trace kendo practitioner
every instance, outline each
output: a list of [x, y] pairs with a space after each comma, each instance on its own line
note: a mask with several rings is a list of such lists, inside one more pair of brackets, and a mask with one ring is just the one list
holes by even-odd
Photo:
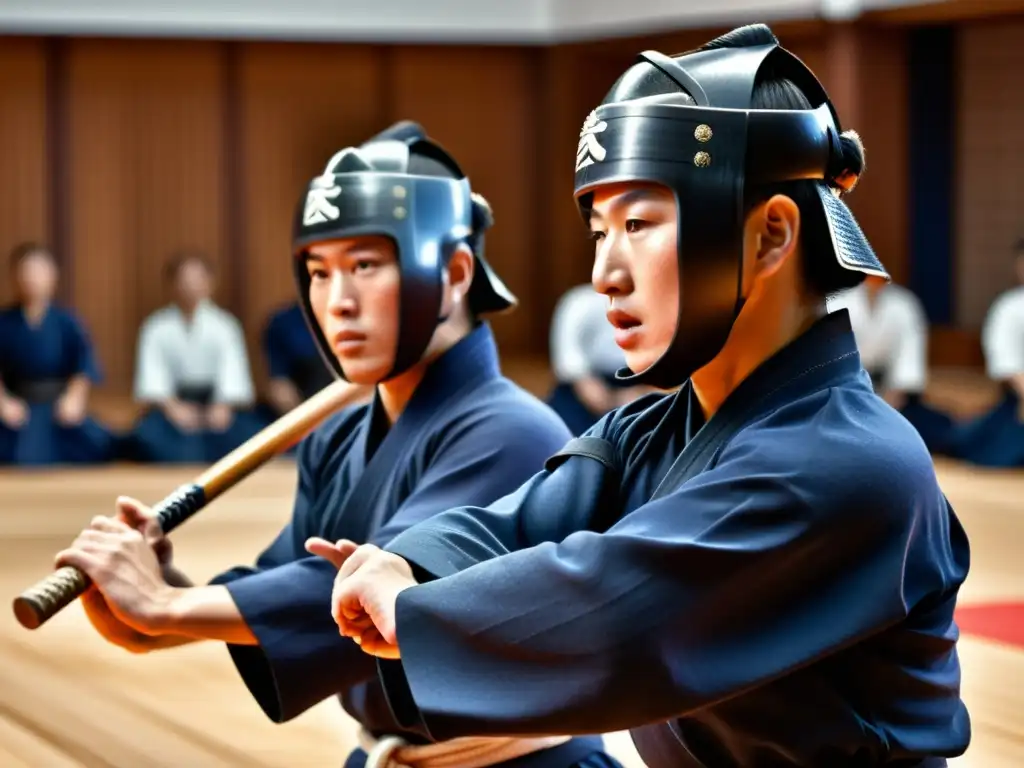
[[[629, 730], [644, 762], [655, 768], [941, 766], [969, 745], [969, 717], [961, 697], [954, 606], [969, 567], [969, 541], [938, 485], [930, 455], [913, 427], [872, 390], [846, 311], [826, 313], [825, 296], [856, 285], [867, 274], [887, 275], [843, 200], [863, 169], [863, 151], [856, 134], [843, 132], [832, 104], [816, 77], [761, 24], [733, 31], [692, 52], [672, 57], [648, 51], [623, 74], [583, 126], [576, 163], [575, 197], [596, 241], [593, 283], [610, 301], [609, 317], [627, 360], [626, 378], [680, 390], [670, 395], [649, 395], [612, 413], [561, 451], [523, 487], [486, 509], [467, 505], [435, 516], [397, 537], [385, 547], [313, 540], [306, 547], [341, 565], [331, 605], [340, 630], [376, 656], [390, 706], [401, 725], [435, 738]], [[575, 520], [576, 532], [550, 543], [545, 522], [554, 514]]]
[[550, 332], [551, 366], [557, 382], [546, 401], [564, 421], [574, 435], [582, 434], [600, 419], [605, 413], [629, 402], [649, 390], [620, 381], [615, 374], [625, 363], [623, 353], [616, 343], [612, 328], [606, 320], [607, 298], [596, 292], [591, 284], [572, 287], [560, 300], [555, 311]]
[[954, 423], [951, 416], [922, 401], [927, 386], [928, 330], [927, 318], [920, 301], [913, 292], [878, 275], [868, 275], [860, 285], [828, 301], [830, 312], [844, 307], [849, 313], [862, 363], [869, 374], [876, 391], [915, 427], [932, 454], [941, 454], [946, 451]]
[[957, 425], [951, 435], [949, 453], [955, 457], [977, 465], [998, 468], [1024, 467], [1024, 238], [1015, 243], [1013, 258], [1018, 286], [1001, 293], [989, 308], [982, 330], [982, 342], [987, 376], [997, 384], [1001, 394], [999, 401], [987, 412]]
[[95, 464], [112, 460], [115, 449], [115, 437], [87, 414], [91, 387], [101, 381], [101, 373], [89, 335], [83, 323], [71, 312], [53, 303], [60, 271], [53, 254], [37, 243], [24, 243], [12, 250], [9, 267], [18, 298], [14, 305], [0, 311], [0, 465], [39, 466], [62, 464]]
[[201, 252], [186, 249], [174, 255], [165, 271], [174, 288], [175, 301], [151, 314], [144, 322], [138, 336], [134, 398], [145, 409], [129, 440], [129, 457], [142, 462], [165, 463], [206, 463], [218, 460], [253, 436], [263, 426], [254, 413], [255, 393], [242, 325], [231, 313], [216, 304], [212, 297], [214, 285], [213, 267]]
[[[361, 146], [339, 151], [309, 186], [294, 227], [294, 267], [302, 308], [320, 351], [333, 374], [358, 385], [377, 385], [372, 402], [340, 411], [299, 445], [299, 480], [292, 519], [254, 564], [225, 571], [206, 586], [195, 586], [173, 567], [168, 542], [144, 525], [148, 512], [138, 501], [121, 499], [118, 518], [98, 518], [57, 561], [77, 565], [93, 576], [98, 588], [82, 598], [95, 629], [111, 642], [139, 653], [203, 639], [225, 642], [247, 688], [271, 721], [285, 723], [331, 695], [339, 695], [345, 710], [363, 726], [363, 748], [352, 752], [347, 767], [384, 766], [389, 753], [403, 765], [502, 766], [509, 768], [615, 768], [619, 765], [603, 753], [601, 736], [473, 739], [438, 745], [401, 728], [386, 705], [373, 660], [351, 640], [340, 636], [329, 612], [334, 567], [304, 551], [303, 543], [312, 536], [385, 544], [407, 527], [464, 499], [486, 505], [515, 489], [571, 438], [551, 409], [501, 375], [495, 341], [484, 315], [511, 310], [517, 301], [483, 258], [483, 235], [493, 222], [487, 202], [471, 193], [470, 183], [454, 159], [415, 124], [400, 123]], [[571, 522], [547, 515], [552, 531]]]

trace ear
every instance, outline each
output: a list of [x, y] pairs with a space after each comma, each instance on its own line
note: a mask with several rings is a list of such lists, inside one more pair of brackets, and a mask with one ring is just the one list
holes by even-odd
[[447, 284], [446, 297], [444, 303], [444, 314], [449, 313], [461, 304], [465, 304], [469, 289], [473, 282], [473, 276], [476, 266], [476, 261], [473, 257], [473, 253], [466, 244], [461, 243], [456, 248], [445, 270], [445, 280]]
[[470, 289], [475, 271], [475, 259], [467, 244], [460, 244], [456, 248], [449, 261], [447, 269], [447, 280], [452, 303], [456, 305], [465, 301]]
[[773, 196], [753, 211], [748, 222], [748, 235], [752, 236], [757, 245], [751, 269], [753, 277], [774, 275], [796, 250], [800, 234], [801, 220], [799, 207], [789, 196], [779, 194]]

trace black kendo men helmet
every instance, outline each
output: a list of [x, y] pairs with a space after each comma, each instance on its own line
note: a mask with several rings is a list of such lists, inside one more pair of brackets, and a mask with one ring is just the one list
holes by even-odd
[[345, 375], [313, 315], [309, 295], [310, 279], [305, 263], [306, 248], [316, 243], [365, 235], [383, 235], [394, 241], [401, 273], [399, 333], [393, 368], [384, 378], [395, 377], [420, 361], [438, 324], [442, 321], [443, 271], [459, 244], [466, 244], [475, 256], [475, 271], [466, 302], [475, 315], [511, 310], [518, 301], [484, 259], [484, 232], [494, 223], [490, 208], [485, 199], [471, 192], [469, 181], [454, 159], [415, 122], [401, 121], [359, 146], [340, 150], [328, 162], [323, 173], [311, 180], [296, 212], [293, 231], [294, 272], [303, 313], [327, 365], [342, 379]]
[[[839, 118], [823, 86], [801, 60], [783, 48], [765, 25], [737, 29], [701, 49], [672, 57], [648, 50], [615, 83], [600, 106], [589, 114], [580, 134], [575, 173], [575, 196], [584, 220], [588, 221], [595, 187], [622, 182], [649, 182], [663, 185], [674, 193], [678, 209], [679, 314], [675, 335], [666, 353], [645, 371], [620, 370], [618, 378], [665, 388], [676, 387], [713, 359], [723, 347], [741, 306], [741, 277], [746, 191], [788, 181], [819, 180], [818, 195], [836, 259], [844, 269], [889, 277], [839, 194], [857, 182], [845, 166]], [[762, 73], [771, 70], [772, 76], [791, 80], [815, 107], [810, 110], [765, 110], [752, 108], [752, 98]], [[755, 44], [729, 45], [738, 38], [759, 41]]]

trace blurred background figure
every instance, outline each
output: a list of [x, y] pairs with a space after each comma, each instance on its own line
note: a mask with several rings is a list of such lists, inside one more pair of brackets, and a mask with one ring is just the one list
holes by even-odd
[[982, 340], [987, 376], [998, 386], [1001, 396], [997, 404], [990, 410], [956, 428], [951, 439], [951, 451], [956, 457], [977, 465], [995, 467], [1024, 467], [1024, 238], [1015, 243], [1012, 256], [1017, 285], [998, 296], [988, 311], [982, 331]]
[[185, 250], [174, 257], [167, 267], [167, 277], [173, 289], [174, 301], [146, 318], [138, 336], [134, 398], [147, 411], [134, 430], [131, 442], [131, 458], [144, 462], [189, 463], [214, 462], [258, 432], [259, 422], [251, 410], [254, 404], [254, 389], [241, 322], [213, 301], [214, 278], [212, 266], [203, 253]]
[[923, 402], [928, 378], [928, 322], [920, 300], [909, 289], [876, 276], [868, 276], [860, 285], [828, 300], [830, 311], [844, 306], [849, 312], [863, 366], [870, 375], [876, 391], [915, 427], [932, 454], [941, 454], [947, 450], [953, 422], [949, 415]]
[[272, 314], [263, 332], [262, 345], [269, 372], [266, 399], [259, 409], [264, 422], [269, 422], [288, 412], [332, 382], [333, 377], [320, 355], [298, 304], [293, 302]]
[[615, 373], [626, 365], [622, 350], [615, 343], [613, 328], [606, 317], [609, 302], [588, 283], [572, 288], [561, 297], [555, 310], [550, 331], [551, 367], [557, 382], [546, 402], [558, 413], [574, 435], [582, 434], [608, 412], [652, 390], [646, 387], [625, 385], [615, 379]]
[[69, 311], [54, 304], [59, 272], [55, 257], [46, 247], [32, 243], [23, 243], [12, 251], [9, 262], [10, 274], [17, 296], [16, 303], [0, 312], [0, 464], [35, 465], [102, 463], [111, 459], [114, 451], [114, 437], [88, 415], [90, 387], [101, 379], [93, 347], [84, 325]]

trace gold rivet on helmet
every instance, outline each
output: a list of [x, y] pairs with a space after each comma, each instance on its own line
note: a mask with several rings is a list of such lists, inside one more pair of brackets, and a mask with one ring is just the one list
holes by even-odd
[[393, 186], [393, 196], [398, 199], [404, 199], [407, 194], [406, 188], [400, 185]]
[[693, 162], [696, 167], [701, 168], [705, 168], [711, 166], [711, 156], [707, 152], [701, 151], [695, 154]]
[[406, 209], [401, 206], [397, 206], [394, 210], [394, 215], [396, 219], [404, 219], [407, 213]]
[[713, 134], [711, 127], [705, 124], [700, 124], [695, 129], [694, 136], [697, 141], [704, 143], [708, 141], [712, 138]]

